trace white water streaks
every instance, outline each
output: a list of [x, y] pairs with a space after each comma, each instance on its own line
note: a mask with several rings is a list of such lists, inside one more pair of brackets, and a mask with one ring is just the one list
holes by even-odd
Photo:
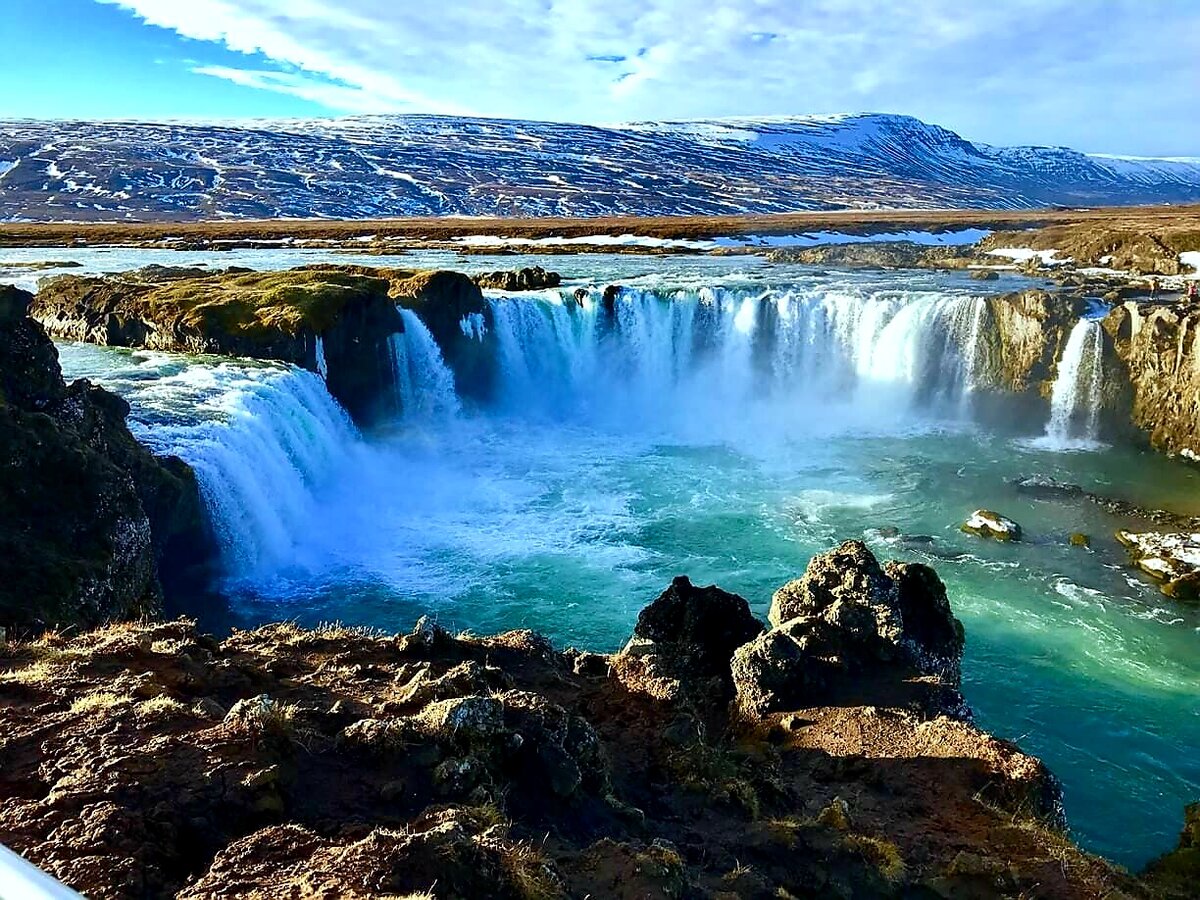
[[625, 288], [608, 309], [596, 294], [578, 304], [568, 292], [491, 299], [499, 357], [500, 404], [508, 411], [632, 423], [658, 422], [673, 427], [744, 428], [761, 416], [770, 420], [772, 430], [811, 423], [814, 408], [838, 411], [838, 420], [872, 421], [882, 413], [895, 420], [917, 409], [956, 418], [974, 386], [984, 302], [970, 295], [907, 291], [862, 291], [851, 288], [770, 290], [707, 288], [663, 292]]
[[357, 431], [316, 374], [292, 367], [154, 353], [131, 353], [76, 344], [60, 345], [60, 358], [66, 377], [87, 377], [123, 395], [131, 404], [130, 430], [156, 454], [179, 456], [195, 470], [228, 576], [241, 577], [288, 560], [301, 523], [310, 518], [320, 490], [358, 447]]
[[1103, 385], [1103, 330], [1097, 320], [1081, 319], [1072, 329], [1062, 356], [1052, 391], [1050, 419], [1045, 433], [1048, 445], [1068, 449], [1081, 449], [1094, 446], [1099, 436], [1101, 397]]
[[404, 323], [404, 331], [393, 336], [390, 344], [398, 398], [402, 415], [407, 419], [423, 419], [453, 417], [461, 410], [456, 392], [453, 374], [445, 363], [441, 351], [432, 335], [416, 313], [410, 310], [397, 307]]
[[326, 358], [324, 346], [324, 341], [322, 335], [317, 335], [315, 341], [315, 353], [317, 370], [322, 379], [328, 381], [328, 364]]

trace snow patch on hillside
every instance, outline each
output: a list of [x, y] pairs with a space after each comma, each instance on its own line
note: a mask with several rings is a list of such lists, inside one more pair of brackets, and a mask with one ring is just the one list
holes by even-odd
[[973, 143], [946, 129], [904, 115], [860, 114], [635, 123], [613, 127], [430, 115], [369, 115], [333, 119], [163, 122], [0, 121], [0, 161], [21, 157], [32, 171], [45, 171], [48, 180], [26, 179], [0, 193], [0, 219], [69, 220], [82, 217], [77, 202], [112, 218], [367, 218], [397, 216], [606, 216], [775, 214], [821, 209], [994, 208], [1200, 202], [1200, 161], [1183, 159], [1146, 160], [1088, 155], [1063, 147], [1002, 148]]
[[1036, 258], [1044, 265], [1049, 266], [1064, 265], [1074, 261], [1069, 258], [1058, 259], [1059, 250], [1055, 249], [1043, 250], [1037, 250], [1026, 248], [997, 248], [989, 251], [989, 255], [1009, 258], [1015, 262], [1022, 263]]
[[992, 233], [986, 230], [970, 228], [956, 231], [934, 233], [922, 231], [885, 232], [865, 235], [836, 232], [816, 232], [792, 235], [757, 235], [745, 237], [724, 237], [715, 239], [714, 244], [721, 247], [799, 247], [859, 243], [906, 242], [926, 246], [965, 246], [975, 244]]
[[480, 235], [457, 237], [453, 239], [455, 243], [477, 247], [505, 247], [520, 246], [525, 247], [568, 246], [635, 246], [648, 248], [701, 250], [714, 249], [717, 245], [711, 241], [679, 239], [668, 239], [628, 234], [623, 235], [595, 235], [566, 238], [562, 237], [531, 238], [508, 237], [489, 235]]

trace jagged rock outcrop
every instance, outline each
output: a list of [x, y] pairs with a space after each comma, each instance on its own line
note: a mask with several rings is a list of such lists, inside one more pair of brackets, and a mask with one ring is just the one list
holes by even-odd
[[763, 624], [752, 615], [745, 599], [714, 586], [697, 587], [685, 576], [679, 576], [655, 601], [641, 611], [632, 637], [612, 662], [613, 673], [633, 690], [641, 690], [661, 699], [677, 699], [687, 694], [709, 701], [722, 702], [732, 695], [730, 663], [736, 649], [763, 632]]
[[32, 296], [14, 288], [0, 287], [0, 626], [22, 630], [94, 624], [159, 612], [163, 596], [158, 570], [181, 574], [204, 562], [211, 548], [195, 474], [177, 458], [157, 459], [135, 441], [124, 423], [130, 407], [120, 398], [82, 380], [68, 386], [62, 379], [54, 346], [39, 325], [26, 315]]
[[1132, 563], [1141, 571], [1158, 581], [1163, 594], [1177, 599], [1191, 601], [1200, 600], [1200, 534], [1193, 532], [1174, 533], [1162, 532], [1139, 532], [1120, 530], [1116, 536], [1129, 552]]
[[773, 250], [766, 257], [773, 262], [837, 266], [855, 268], [908, 268], [963, 269], [981, 262], [973, 247], [965, 246], [925, 246], [909, 241], [880, 241], [821, 245], [813, 247], [790, 247]]
[[1179, 254], [1182, 250], [1194, 249], [1196, 235], [1186, 222], [1175, 225], [1167, 219], [1132, 226], [1128, 223], [1082, 222], [1051, 225], [1032, 230], [1012, 231], [997, 230], [979, 242], [978, 249], [983, 252], [998, 248], [1030, 248], [1040, 250], [1056, 250], [1058, 258], [1072, 260], [1076, 266], [1103, 267], [1143, 274], [1176, 275], [1181, 273]]
[[960, 527], [963, 532], [1004, 542], [1021, 541], [1024, 531], [1018, 522], [1004, 515], [988, 509], [976, 509]]
[[738, 649], [731, 662], [737, 705], [742, 712], [755, 716], [823, 703], [846, 687], [859, 687], [873, 678], [906, 669], [936, 681], [928, 697], [938, 711], [966, 711], [957, 691], [964, 640], [962, 625], [952, 614], [943, 584], [932, 569], [922, 565], [892, 562], [883, 568], [862, 541], [847, 541], [833, 551], [813, 557], [803, 577], [785, 585], [774, 594], [769, 614], [773, 629]]
[[1149, 436], [1150, 442], [1157, 449], [1190, 457], [1200, 454], [1200, 359], [1195, 338], [1200, 322], [1200, 309], [1194, 305], [1155, 305], [1128, 301], [1112, 310], [1102, 323], [1127, 371], [1132, 388], [1132, 423]]
[[[194, 900], [257, 895], [491, 897], [782, 897], [1037, 896], [1081, 900], [1115, 889], [1134, 899], [1149, 896], [1133, 878], [1074, 848], [1058, 831], [1057, 784], [1038, 761], [962, 720], [932, 714], [913, 701], [915, 669], [872, 664], [857, 699], [823, 692], [788, 715], [730, 718], [726, 703], [698, 704], [694, 695], [656, 699], [601, 666], [577, 670], [580, 653], [560, 653], [532, 632], [456, 638], [425, 618], [409, 634], [389, 635], [336, 625], [307, 631], [289, 623], [237, 632], [223, 642], [201, 635], [189, 621], [117, 625], [93, 632], [0, 645], [0, 727], [7, 736], [0, 776], [0, 840], [93, 899], [176, 895]], [[857, 549], [844, 547], [815, 564], [814, 601], [884, 618], [904, 631], [890, 652], [905, 657], [904, 641], [950, 653], [962, 643], [931, 573], [920, 567], [873, 567]], [[735, 595], [675, 582], [638, 624], [664, 652], [696, 649], [703, 669], [719, 670], [735, 637], [758, 626]], [[884, 583], [893, 583], [888, 610], [841, 587]], [[865, 629], [846, 636], [844, 647], [867, 650]], [[863, 570], [836, 580], [830, 567], [845, 561]], [[891, 640], [876, 632], [869, 654]], [[855, 628], [860, 617], [829, 618]]]
[[986, 297], [991, 328], [985, 328], [986, 380], [989, 385], [1013, 393], [1030, 392], [1048, 397], [1057, 366], [1072, 328], [1085, 308], [1082, 301], [1039, 290]]
[[473, 281], [482, 289], [504, 290], [510, 292], [532, 290], [539, 290], [558, 287], [561, 283], [561, 277], [557, 272], [549, 271], [540, 266], [534, 266], [513, 270], [494, 271], [473, 276]]
[[404, 326], [388, 294], [389, 280], [328, 265], [281, 272], [255, 272], [233, 269], [212, 273], [201, 270], [153, 267], [112, 276], [61, 276], [42, 284], [30, 312], [53, 337], [109, 345], [193, 353], [212, 353], [283, 361], [317, 372], [324, 368], [330, 391], [358, 422], [370, 421], [383, 405], [391, 407], [395, 380], [389, 342]]

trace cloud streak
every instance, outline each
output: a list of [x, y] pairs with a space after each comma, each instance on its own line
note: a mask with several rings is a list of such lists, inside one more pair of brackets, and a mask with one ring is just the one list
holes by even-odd
[[199, 66], [195, 71], [244, 85], [303, 97], [334, 111], [371, 112], [418, 111], [591, 122], [649, 119], [873, 110], [911, 113], [977, 138], [999, 142], [1067, 143], [1089, 150], [1180, 154], [1200, 152], [1200, 124], [1193, 113], [1200, 76], [1200, 6], [1189, 0], [1100, 0], [1084, 5], [1071, 0], [1012, 0], [989, 4], [944, 0], [899, 4], [886, 0], [500, 0], [402, 4], [379, 0], [98, 0], [133, 12], [148, 24], [273, 62], [276, 72], [255, 61], [245, 66]]

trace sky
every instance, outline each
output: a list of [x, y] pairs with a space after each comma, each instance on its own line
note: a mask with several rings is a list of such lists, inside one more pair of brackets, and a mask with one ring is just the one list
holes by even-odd
[[1, 0], [0, 118], [228, 118], [424, 112], [606, 124], [632, 120], [871, 112], [906, 113], [990, 144], [1064, 145], [1089, 152], [1200, 157], [1200, 0], [577, 0]]

